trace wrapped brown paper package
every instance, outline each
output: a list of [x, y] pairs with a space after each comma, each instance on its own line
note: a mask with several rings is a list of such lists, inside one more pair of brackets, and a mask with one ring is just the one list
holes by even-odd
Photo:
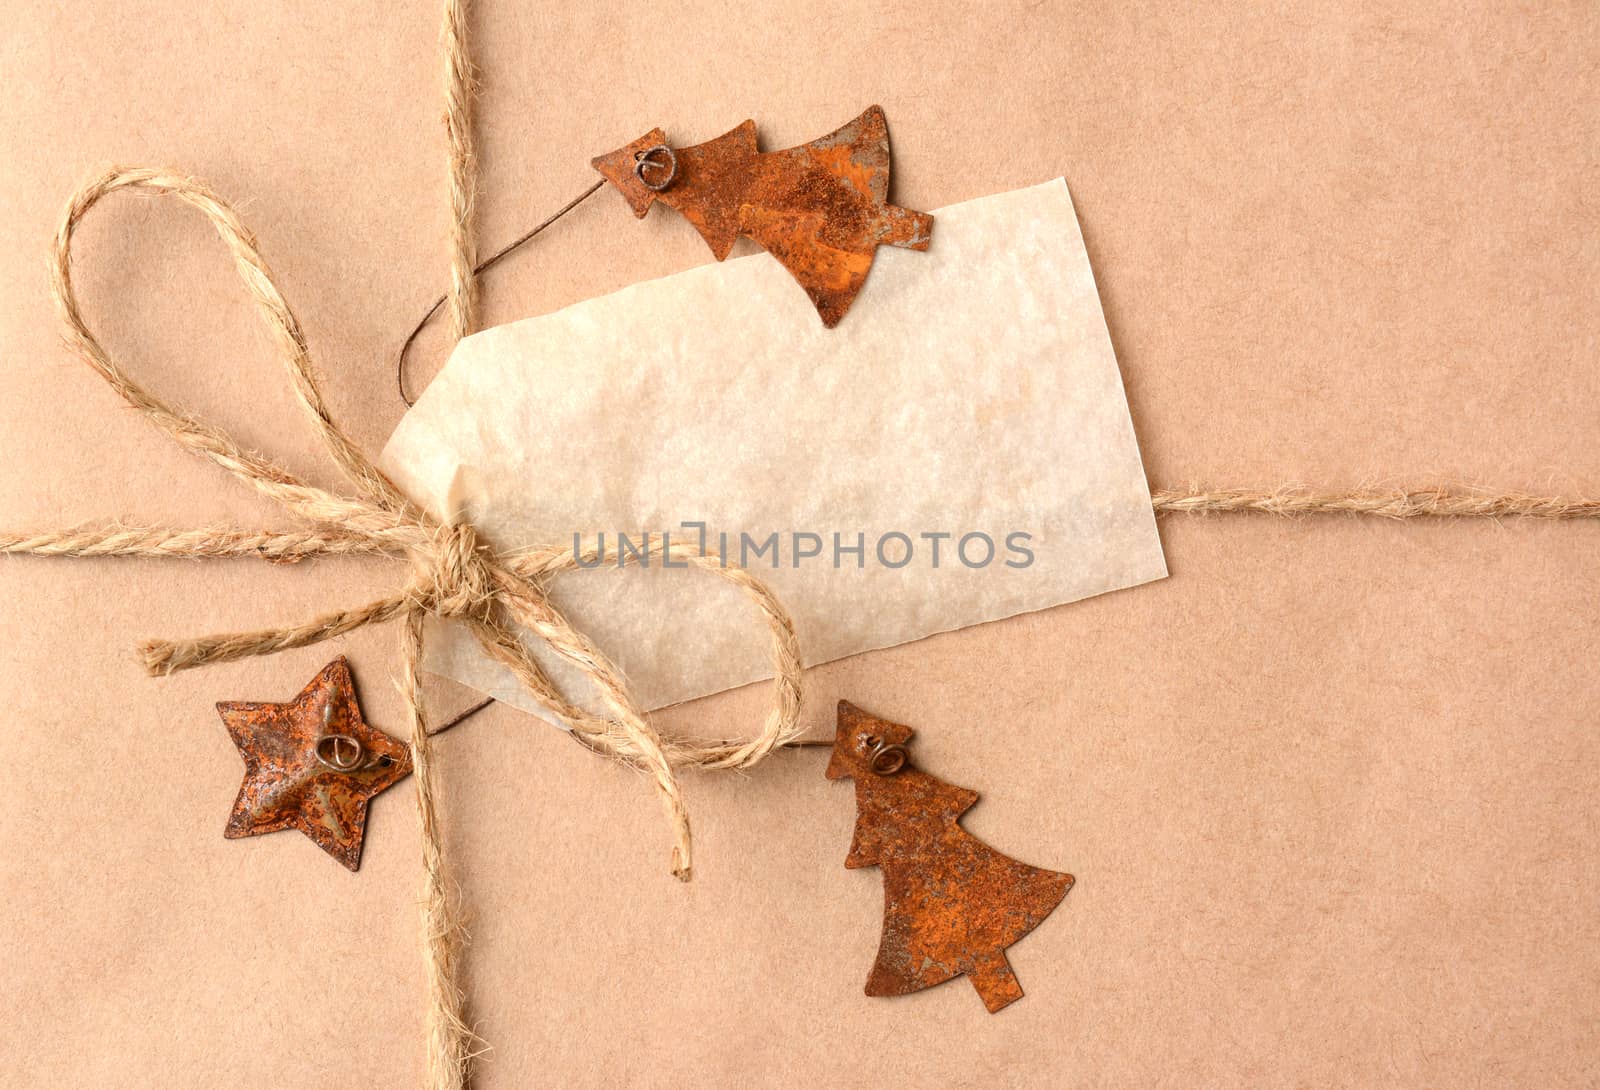
[[[476, 1089], [599, 1088], [1590, 1087], [1600, 1063], [1600, 682], [1600, 542], [1592, 527], [1170, 517], [1161, 523], [1171, 579], [813, 668], [806, 715], [825, 738], [837, 698], [918, 726], [918, 760], [983, 797], [963, 823], [999, 850], [1079, 877], [1064, 905], [1010, 953], [1028, 995], [992, 1019], [963, 982], [892, 1001], [860, 995], [881, 926], [881, 878], [843, 868], [854, 816], [849, 787], [824, 781], [825, 752], [795, 751], [745, 776], [687, 776], [698, 851], [694, 883], [665, 874], [659, 808], [643, 783], [518, 711], [496, 707], [439, 738], [447, 860], [472, 915], [468, 983], [486, 1054]], [[709, 1], [660, 10], [605, 0], [569, 7], [477, 3], [484, 245], [506, 241], [590, 184], [589, 158], [655, 125], [690, 143], [757, 116], [765, 147], [794, 145], [880, 101], [893, 127], [896, 203], [926, 210], [1067, 175], [1151, 480], [1159, 485], [1478, 484], [1592, 496], [1600, 484], [1597, 178], [1600, 12], [1591, 5], [1283, 5], [795, 4], [746, 13]], [[218, 699], [287, 699], [336, 652], [349, 655], [369, 722], [402, 733], [394, 631], [376, 628], [331, 645], [151, 681], [130, 648], [140, 637], [250, 628], [376, 597], [402, 576], [392, 563], [206, 564], [0, 560], [0, 1086], [190, 1090], [418, 1086], [421, 979], [414, 790], [405, 782], [373, 801], [361, 872], [351, 876], [298, 834], [223, 839], [243, 766], [213, 707]], [[107, 161], [184, 166], [238, 202], [306, 328], [340, 419], [374, 452], [403, 417], [391, 370], [400, 337], [445, 284], [445, 189], [433, 4], [92, 2], [11, 5], [0, 52], [0, 527], [55, 527], [122, 514], [139, 523], [257, 525], [277, 517], [212, 466], [180, 454], [62, 351], [43, 269], [63, 201]], [[85, 314], [139, 379], [331, 484], [217, 239], [170, 203], [127, 200], [95, 210], [76, 253]], [[600, 193], [485, 280], [486, 325], [541, 314], [709, 260], [693, 228], [668, 214], [637, 221]], [[660, 729], [741, 736], [766, 707], [762, 685], [659, 712]], [[431, 706], [448, 715], [473, 695], [440, 682]], [[437, 337], [421, 346], [414, 386], [447, 354]]]
[[[616, 567], [619, 531], [637, 544], [646, 530], [696, 545], [703, 525], [707, 551], [755, 570], [791, 611], [808, 663], [823, 662], [1156, 579], [1166, 574], [1138, 449], [1070, 197], [1059, 180], [938, 210], [935, 240], [926, 253], [883, 249], [850, 320], [826, 330], [780, 264], [763, 254], [705, 266], [466, 338], [391, 438], [381, 463], [403, 489], [446, 515], [461, 511], [496, 546], [564, 545], [602, 535], [609, 549], [602, 566]], [[665, 572], [657, 563], [629, 577], [569, 577], [552, 588], [553, 601], [618, 663], [646, 708], [676, 703], [771, 676], [736, 589], [688, 572]], [[457, 625], [437, 625], [426, 665], [440, 673], [536, 713], [541, 707]], [[575, 671], [549, 652], [543, 664], [569, 691]]]

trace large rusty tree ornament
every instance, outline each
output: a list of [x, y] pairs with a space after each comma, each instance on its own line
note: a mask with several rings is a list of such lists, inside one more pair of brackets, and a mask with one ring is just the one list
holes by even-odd
[[855, 780], [857, 821], [845, 867], [879, 866], [884, 874], [884, 917], [880, 948], [865, 988], [868, 996], [900, 995], [926, 989], [965, 973], [992, 1014], [1024, 995], [1004, 951], [1034, 928], [1057, 907], [1074, 883], [1074, 876], [1024, 864], [995, 850], [960, 827], [959, 817], [977, 801], [977, 793], [942, 781], [911, 766], [906, 745], [913, 733], [908, 726], [881, 720], [842, 700], [838, 707], [837, 733], [826, 777]]
[[828, 328], [838, 325], [866, 280], [879, 244], [926, 251], [933, 226], [933, 216], [889, 204], [890, 144], [883, 109], [875, 105], [833, 134], [791, 149], [760, 153], [754, 121], [748, 120], [726, 134], [699, 145], [672, 149], [659, 128], [591, 163], [620, 192], [640, 219], [657, 200], [677, 210], [698, 230], [718, 261], [726, 258], [738, 236], [747, 235], [778, 259], [805, 289]]

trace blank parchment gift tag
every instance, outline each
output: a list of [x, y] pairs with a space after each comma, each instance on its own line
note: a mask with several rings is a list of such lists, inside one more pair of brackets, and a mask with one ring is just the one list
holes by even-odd
[[[1154, 580], [1167, 574], [1132, 424], [1067, 185], [1061, 180], [940, 209], [927, 253], [883, 249], [848, 319], [829, 330], [795, 302], [789, 274], [767, 254], [701, 267], [466, 338], [389, 441], [382, 465], [409, 494], [466, 513], [493, 546], [564, 545], [604, 534], [606, 567], [616, 566], [617, 535], [698, 544], [703, 522], [707, 551], [744, 565], [768, 583], [793, 614], [807, 662], [822, 662]], [[552, 600], [622, 668], [644, 707], [659, 707], [768, 677], [767, 643], [737, 589], [698, 570], [663, 570], [659, 556], [626, 576], [571, 573], [552, 582]], [[429, 641], [428, 668], [535, 712], [524, 691], [454, 626]], [[545, 654], [555, 680], [572, 685], [572, 673]]]

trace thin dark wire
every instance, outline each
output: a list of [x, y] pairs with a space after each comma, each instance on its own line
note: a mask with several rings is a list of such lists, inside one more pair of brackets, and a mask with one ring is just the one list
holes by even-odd
[[[601, 178], [582, 194], [570, 201], [559, 210], [516, 239], [504, 246], [474, 267], [474, 275], [490, 269], [511, 253], [528, 242], [597, 192], [605, 183], [605, 179]], [[414, 399], [409, 396], [405, 383], [405, 361], [412, 344], [433, 317], [439, 312], [447, 298], [441, 294], [407, 336], [400, 349], [396, 361], [396, 380], [400, 396], [408, 408], [414, 405]]]
[[495, 698], [487, 697], [477, 703], [460, 712], [446, 721], [427, 732], [430, 737], [438, 735], [454, 727], [495, 702]]

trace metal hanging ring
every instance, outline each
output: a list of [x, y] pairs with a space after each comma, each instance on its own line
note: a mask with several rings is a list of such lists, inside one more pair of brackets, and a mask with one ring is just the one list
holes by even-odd
[[907, 749], [903, 744], [885, 745], [880, 742], [873, 750], [870, 759], [870, 767], [875, 774], [882, 776], [890, 776], [902, 770], [908, 764], [909, 754]]
[[[634, 172], [640, 183], [650, 190], [657, 192], [663, 191], [671, 185], [676, 177], [678, 166], [674, 151], [667, 144], [660, 144], [636, 153]], [[657, 167], [664, 167], [666, 171], [665, 177], [653, 183], [644, 176], [646, 166]], [[658, 154], [666, 156], [664, 161], [656, 158]]]
[[314, 749], [315, 756], [320, 763], [332, 770], [343, 773], [355, 772], [365, 766], [365, 749], [359, 740], [348, 734], [330, 733], [318, 736]]

